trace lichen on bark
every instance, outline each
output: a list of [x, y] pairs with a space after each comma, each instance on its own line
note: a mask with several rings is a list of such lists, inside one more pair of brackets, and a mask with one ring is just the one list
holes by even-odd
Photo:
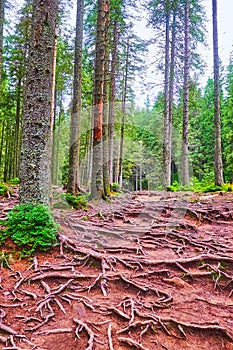
[[55, 39], [55, 33], [58, 4], [57, 0], [34, 0], [33, 5], [33, 17], [32, 28], [27, 66], [27, 72], [24, 95], [22, 144], [20, 168], [20, 178], [21, 182], [20, 189], [20, 203], [28, 203], [50, 205], [51, 169], [51, 155], [52, 151], [51, 128], [51, 119], [50, 115], [52, 96], [52, 74]]

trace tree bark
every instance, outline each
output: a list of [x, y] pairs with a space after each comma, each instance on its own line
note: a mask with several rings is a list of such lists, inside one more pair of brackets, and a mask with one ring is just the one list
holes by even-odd
[[118, 34], [118, 23], [116, 20], [114, 23], [113, 44], [112, 52], [111, 73], [111, 82], [110, 95], [109, 116], [109, 181], [111, 186], [113, 182], [113, 169], [114, 147], [114, 135], [115, 113], [115, 105], [116, 83], [116, 78], [117, 58]]
[[58, 4], [57, 0], [33, 0], [33, 9], [32, 32], [30, 39], [30, 43], [24, 96], [23, 117], [22, 143], [20, 169], [20, 178], [21, 182], [20, 189], [20, 201], [22, 204], [31, 203], [35, 205], [42, 204], [46, 206], [50, 206], [51, 196], [51, 118], [52, 88], [52, 79], [54, 56], [55, 35]]
[[94, 80], [94, 88], [93, 101], [94, 107], [93, 116], [94, 120], [93, 131], [93, 156], [92, 169], [91, 192], [91, 199], [101, 199], [103, 196], [103, 130], [103, 100], [104, 78], [104, 69], [106, 45], [105, 37], [106, 23], [108, 18], [109, 6], [109, 0], [98, 0], [97, 32], [96, 41], [95, 69]]
[[2, 60], [3, 48], [3, 30], [4, 14], [5, 0], [0, 0], [0, 92], [1, 94], [2, 80], [2, 72], [3, 64]]
[[72, 109], [70, 129], [70, 140], [69, 163], [69, 171], [68, 180], [67, 191], [73, 195], [76, 195], [80, 190], [79, 158], [80, 144], [80, 130], [81, 122], [82, 88], [82, 57], [83, 35], [83, 27], [84, 5], [84, 0], [78, 0], [77, 3], [76, 26], [75, 54], [74, 72], [73, 91], [73, 96]]
[[124, 137], [125, 126], [126, 112], [126, 102], [128, 83], [128, 78], [129, 62], [130, 42], [130, 38], [128, 37], [126, 45], [126, 55], [125, 64], [124, 83], [124, 87], [122, 101], [122, 117], [120, 135], [120, 145], [119, 164], [119, 181], [118, 181], [121, 187], [122, 187], [123, 181], [123, 157]]
[[219, 64], [218, 41], [218, 37], [217, 14], [217, 0], [212, 0], [212, 5], [213, 27], [213, 48], [214, 70], [214, 131], [215, 129], [214, 136], [214, 145], [215, 143], [214, 152], [214, 165], [215, 181], [215, 185], [222, 186], [224, 181], [223, 176], [222, 150], [221, 143], [221, 129], [220, 106], [220, 91], [219, 68]]
[[173, 112], [173, 103], [174, 87], [175, 67], [175, 59], [176, 39], [176, 25], [177, 7], [177, 3], [176, 0], [173, 4], [173, 9], [172, 30], [171, 48], [170, 57], [170, 64], [169, 85], [169, 138], [170, 142], [169, 145], [171, 150], [170, 155], [170, 183], [171, 185], [173, 179], [172, 166], [172, 132]]
[[165, 5], [166, 18], [165, 41], [165, 61], [164, 84], [164, 131], [163, 152], [163, 156], [164, 178], [164, 187], [170, 186], [171, 178], [171, 134], [170, 132], [171, 128], [170, 124], [169, 107], [169, 73], [170, 61], [169, 57], [170, 49], [170, 38], [169, 34], [170, 30], [169, 31], [170, 23], [170, 11], [167, 3], [165, 0]]
[[185, 23], [184, 36], [185, 34], [184, 43], [184, 61], [185, 59], [184, 66], [184, 96], [183, 119], [183, 124], [182, 145], [182, 185], [187, 185], [189, 182], [189, 172], [188, 149], [188, 134], [189, 112], [189, 87], [190, 65], [190, 34], [189, 11], [189, 0], [185, 0]]
[[108, 136], [109, 114], [109, 77], [110, 79], [109, 72], [109, 65], [110, 51], [109, 44], [110, 46], [109, 39], [109, 13], [108, 11], [107, 16], [105, 23], [105, 52], [104, 73], [104, 77], [103, 100], [103, 186], [104, 198], [110, 197], [110, 193], [109, 170], [109, 156], [108, 158], [109, 152], [109, 140]]

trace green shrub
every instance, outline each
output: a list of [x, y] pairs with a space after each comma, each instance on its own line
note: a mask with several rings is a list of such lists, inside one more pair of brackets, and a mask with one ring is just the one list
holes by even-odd
[[[6, 231], [8, 230], [0, 229], [0, 246], [4, 244], [9, 235], [10, 234]], [[0, 223], [1, 225], [1, 221]], [[5, 222], [4, 223], [5, 225]]]
[[113, 192], [120, 192], [120, 185], [117, 183], [112, 183], [111, 187]]
[[7, 227], [7, 231], [9, 235], [12, 239], [14, 243], [20, 246], [23, 246], [24, 255], [29, 255], [33, 254], [37, 250], [46, 250], [57, 243], [56, 231], [57, 227], [53, 220], [50, 210], [42, 205], [35, 206], [31, 204], [24, 205], [19, 205], [14, 207], [12, 211], [9, 212], [8, 216]]
[[87, 200], [84, 196], [80, 195], [74, 196], [69, 193], [66, 193], [66, 200], [73, 208], [77, 209], [81, 209], [86, 207], [87, 205]]
[[10, 179], [9, 182], [10, 185], [18, 185], [20, 182], [19, 178], [17, 177]]
[[7, 185], [3, 184], [0, 184], [0, 196], [4, 196], [8, 193], [9, 189], [8, 189]]

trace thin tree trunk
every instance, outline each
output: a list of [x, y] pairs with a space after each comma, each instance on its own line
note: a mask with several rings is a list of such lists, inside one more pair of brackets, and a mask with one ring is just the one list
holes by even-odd
[[183, 119], [183, 123], [182, 146], [182, 184], [186, 186], [189, 182], [189, 172], [188, 149], [188, 134], [189, 112], [189, 92], [190, 58], [190, 34], [189, 11], [189, 0], [185, 0], [185, 31], [184, 48], [185, 46], [184, 57], [185, 62], [184, 65], [184, 96]]
[[15, 127], [14, 146], [14, 166], [13, 177], [16, 177], [18, 174], [18, 162], [19, 156], [20, 136], [20, 128], [21, 108], [21, 96], [22, 82], [20, 77], [18, 80], [17, 86], [17, 90], [16, 95], [17, 95], [16, 106], [16, 110]]
[[172, 30], [171, 50], [170, 55], [170, 66], [169, 87], [169, 147], [171, 151], [170, 152], [170, 185], [172, 182], [172, 175], [173, 177], [172, 170], [172, 131], [173, 111], [173, 104], [174, 86], [175, 66], [175, 57], [176, 37], [176, 13], [177, 9], [173, 8], [174, 13], [173, 11]]
[[51, 140], [51, 114], [52, 88], [52, 79], [54, 56], [55, 33], [58, 4], [58, 0], [34, 0], [33, 5], [32, 34], [31, 33], [25, 89], [23, 112], [23, 119], [22, 142], [20, 170], [20, 203], [42, 204], [46, 206], [50, 206], [51, 200], [51, 152], [52, 147]]
[[116, 77], [117, 57], [118, 35], [118, 23], [116, 20], [114, 23], [113, 45], [112, 53], [111, 72], [111, 82], [110, 95], [109, 116], [109, 181], [111, 186], [113, 182], [113, 169], [114, 147], [114, 135], [115, 113], [115, 105], [116, 83]]
[[214, 153], [214, 165], [215, 181], [215, 185], [222, 186], [224, 181], [223, 176], [222, 152], [221, 143], [221, 129], [220, 106], [220, 92], [219, 69], [219, 64], [218, 41], [218, 37], [217, 14], [217, 0], [212, 0], [212, 4], [213, 26], [213, 47], [214, 69], [214, 131], [215, 129], [214, 136], [214, 146], [215, 144]]
[[5, 167], [2, 166], [3, 152], [4, 137], [5, 133], [5, 124], [6, 122], [4, 118], [3, 120], [1, 132], [1, 136], [0, 151], [0, 180], [2, 180], [3, 175], [3, 171], [1, 170]]
[[167, 2], [165, 2], [166, 20], [166, 27], [165, 34], [166, 38], [165, 43], [165, 68], [164, 91], [164, 137], [163, 148], [164, 182], [164, 187], [170, 186], [171, 176], [171, 135], [170, 131], [171, 127], [170, 125], [169, 106], [169, 66], [170, 62], [169, 58], [170, 46], [169, 25], [170, 27], [170, 12]]
[[93, 157], [91, 189], [91, 199], [101, 199], [103, 196], [103, 145], [103, 101], [104, 79], [104, 72], [106, 44], [105, 36], [106, 24], [107, 19], [108, 21], [109, 5], [109, 0], [98, 0], [97, 32], [96, 41], [95, 71], [94, 86], [94, 119], [93, 142]]
[[83, 35], [83, 27], [84, 5], [84, 0], [77, 0], [76, 28], [75, 53], [74, 73], [73, 90], [73, 96], [72, 109], [70, 131], [70, 141], [69, 164], [69, 171], [68, 180], [67, 191], [73, 195], [76, 195], [80, 190], [79, 158], [80, 146], [80, 133], [81, 119], [82, 79], [82, 57]]
[[4, 14], [5, 0], [0, 0], [0, 92], [1, 94], [2, 80], [2, 72], [3, 64], [2, 60], [3, 48], [3, 30]]
[[126, 100], [128, 83], [128, 79], [129, 53], [130, 48], [129, 37], [128, 37], [126, 45], [126, 57], [124, 83], [124, 88], [122, 102], [122, 117], [120, 135], [120, 146], [119, 165], [119, 183], [122, 188], [123, 180], [123, 156], [124, 136], [125, 123], [126, 115]]

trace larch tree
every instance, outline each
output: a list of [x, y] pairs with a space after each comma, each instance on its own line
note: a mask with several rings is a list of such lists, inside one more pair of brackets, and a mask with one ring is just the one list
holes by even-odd
[[189, 90], [190, 68], [190, 26], [189, 7], [190, 5], [189, 0], [185, 0], [185, 4], [184, 13], [185, 16], [184, 21], [184, 83], [183, 87], [184, 93], [183, 114], [183, 118], [182, 141], [182, 184], [186, 186], [189, 182], [189, 171], [188, 148], [188, 132], [189, 110]]
[[84, 0], [77, 0], [76, 28], [75, 51], [74, 71], [73, 88], [73, 95], [72, 108], [70, 130], [70, 139], [69, 162], [69, 171], [68, 180], [67, 191], [73, 195], [76, 195], [80, 190], [80, 184], [79, 163], [80, 141], [81, 113], [82, 97], [82, 57], [83, 35], [83, 27], [84, 5]]
[[223, 178], [223, 167], [222, 158], [221, 135], [221, 129], [220, 106], [220, 89], [219, 68], [219, 64], [218, 41], [218, 34], [217, 11], [217, 0], [212, 0], [212, 5], [213, 39], [213, 49], [214, 71], [214, 146], [215, 144], [214, 151], [214, 162], [215, 184], [218, 186], [222, 186], [224, 181]]
[[50, 206], [51, 194], [51, 153], [52, 155], [51, 124], [52, 82], [53, 71], [55, 38], [58, 7], [58, 0], [33, 0], [33, 7], [32, 30], [30, 38], [29, 51], [24, 95], [23, 118], [22, 141], [20, 168], [20, 200], [21, 204], [25, 204], [29, 203], [34, 205], [41, 204], [46, 206]]
[[104, 81], [105, 73], [104, 75], [106, 48], [106, 37], [105, 32], [107, 27], [107, 23], [109, 14], [109, 0], [98, 0], [97, 28], [96, 40], [95, 57], [94, 82], [93, 103], [93, 154], [92, 165], [91, 188], [91, 199], [100, 199], [104, 196], [103, 187], [103, 112], [104, 90]]

